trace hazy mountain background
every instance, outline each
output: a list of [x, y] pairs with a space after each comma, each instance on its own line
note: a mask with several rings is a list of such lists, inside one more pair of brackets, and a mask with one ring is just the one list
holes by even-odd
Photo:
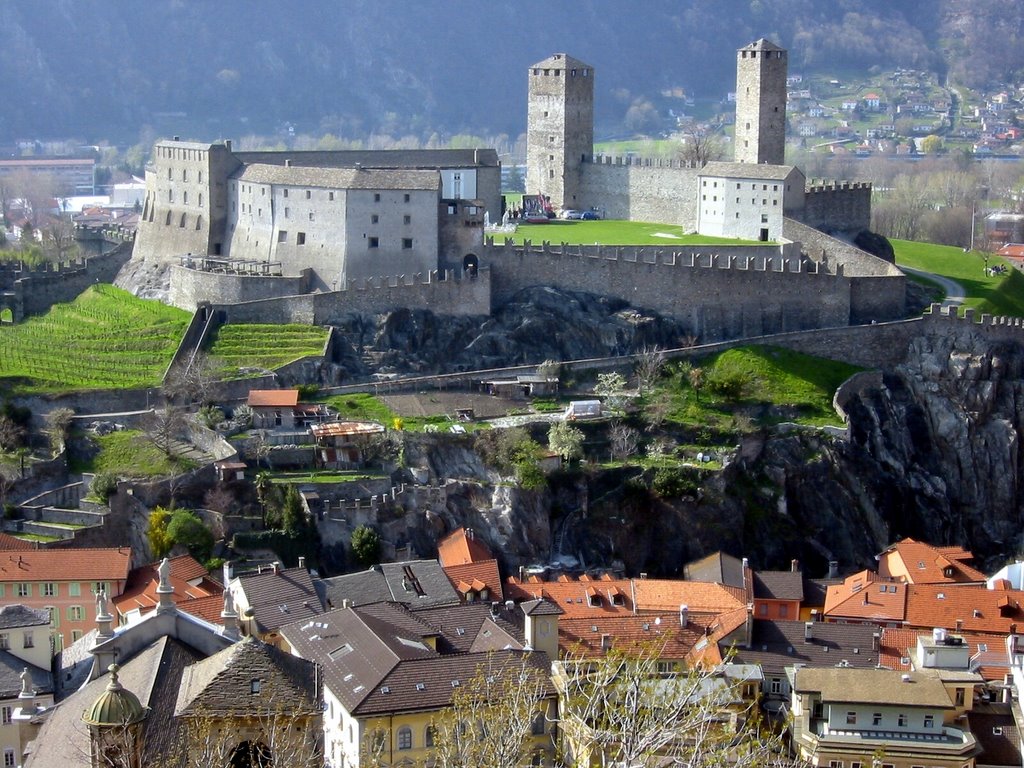
[[296, 132], [357, 137], [379, 130], [395, 135], [518, 134], [524, 129], [527, 67], [554, 52], [565, 51], [596, 66], [599, 134], [621, 132], [629, 107], [674, 86], [699, 99], [720, 100], [733, 85], [735, 48], [765, 36], [791, 49], [791, 71], [848, 71], [899, 66], [933, 69], [973, 86], [1012, 77], [1024, 70], [1024, 3], [988, 0], [688, 0], [501, 2], [449, 0], [346, 0], [342, 2], [227, 0], [208, 2], [177, 0], [6, 0], [0, 4], [0, 72], [3, 76], [4, 106], [0, 113], [0, 140], [75, 136], [91, 143], [103, 139], [128, 143], [174, 133], [204, 139], [281, 131], [290, 122]]

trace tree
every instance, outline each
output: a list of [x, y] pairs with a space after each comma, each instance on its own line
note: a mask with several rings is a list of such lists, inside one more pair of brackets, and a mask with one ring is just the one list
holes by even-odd
[[621, 421], [616, 421], [612, 426], [610, 432], [612, 451], [613, 457], [619, 460], [623, 460], [635, 455], [639, 444], [640, 434], [635, 428], [629, 426]]
[[163, 408], [154, 410], [144, 421], [144, 425], [146, 432], [150, 438], [158, 447], [162, 449], [169, 458], [173, 458], [174, 454], [173, 441], [181, 434], [186, 424], [184, 413], [173, 406], [169, 405]]
[[548, 441], [550, 449], [561, 456], [564, 461], [569, 461], [582, 457], [582, 446], [584, 439], [584, 435], [582, 431], [564, 421], [559, 421], [552, 424], [548, 433]]
[[379, 562], [382, 544], [379, 534], [367, 525], [360, 525], [352, 533], [350, 539], [350, 546], [353, 556], [358, 563], [367, 567]]
[[556, 378], [560, 377], [561, 363], [551, 359], [545, 359], [537, 368], [537, 374], [542, 377], [547, 378]]
[[794, 765], [785, 755], [781, 736], [762, 729], [756, 713], [757, 701], [745, 702], [720, 668], [694, 667], [666, 676], [659, 666], [661, 648], [654, 643], [627, 648], [615, 647], [600, 657], [584, 657], [582, 653], [572, 654], [557, 663], [553, 681], [559, 690], [562, 715], [560, 726], [568, 765], [606, 764], [644, 768], [655, 765], [674, 764], [699, 768], [728, 765], [761, 766]]
[[164, 393], [170, 399], [180, 399], [189, 404], [196, 403], [207, 404], [213, 386], [219, 379], [219, 373], [223, 366], [218, 360], [201, 351], [197, 351], [189, 361], [175, 365], [166, 375], [163, 386]]
[[698, 127], [683, 133], [682, 144], [678, 154], [680, 159], [694, 167], [703, 167], [709, 162], [721, 159], [724, 153], [724, 148], [721, 140], [705, 127]]
[[308, 521], [301, 497], [296, 485], [290, 484], [285, 492], [284, 501], [282, 507], [282, 528], [287, 534], [298, 535], [305, 533], [308, 528]]
[[78, 248], [77, 242], [74, 236], [74, 223], [69, 219], [62, 216], [51, 221], [42, 229], [44, 251], [49, 259], [57, 263], [63, 263], [77, 254]]
[[637, 379], [639, 394], [643, 395], [645, 390], [652, 388], [660, 377], [664, 364], [664, 354], [658, 347], [644, 346], [635, 356], [634, 370]]
[[943, 142], [941, 137], [932, 133], [921, 140], [921, 149], [923, 153], [931, 155], [939, 153], [943, 148]]
[[617, 372], [610, 372], [598, 374], [597, 381], [594, 387], [594, 393], [600, 398], [607, 403], [610, 408], [617, 409], [621, 408], [625, 399], [623, 395], [626, 385], [626, 380], [623, 375]]
[[45, 418], [45, 432], [49, 440], [53, 454], [60, 453], [64, 448], [69, 435], [75, 411], [69, 408], [56, 408], [48, 413]]
[[451, 768], [515, 768], [529, 763], [537, 749], [532, 738], [534, 726], [539, 720], [546, 723], [549, 699], [553, 702], [553, 691], [542, 667], [531, 653], [519, 654], [505, 652], [488, 654], [473, 679], [459, 686], [452, 698], [451, 707], [432, 723], [434, 734], [434, 764]]
[[261, 508], [262, 524], [265, 529], [267, 526], [267, 510], [269, 498], [269, 493], [273, 486], [273, 479], [271, 474], [265, 471], [257, 472], [254, 482], [254, 485]]
[[13, 451], [23, 444], [25, 433], [25, 429], [13, 419], [5, 414], [0, 414], [0, 451], [6, 452]]
[[167, 525], [166, 532], [174, 544], [185, 547], [191, 555], [201, 562], [205, 562], [210, 556], [214, 542], [213, 534], [203, 521], [192, 510], [180, 509], [174, 511]]
[[170, 511], [158, 506], [150, 512], [148, 520], [147, 538], [153, 559], [158, 560], [162, 559], [168, 555], [173, 547], [174, 542], [167, 529], [172, 515]]

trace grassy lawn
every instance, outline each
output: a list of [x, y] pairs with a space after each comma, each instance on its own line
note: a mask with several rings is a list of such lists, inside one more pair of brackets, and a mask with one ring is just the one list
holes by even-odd
[[271, 481], [276, 484], [287, 484], [310, 483], [318, 484], [351, 482], [383, 479], [385, 475], [378, 473], [370, 473], [363, 471], [314, 470], [303, 472], [271, 472]]
[[1009, 267], [1006, 274], [990, 276], [984, 273], [985, 261], [983, 255], [977, 252], [965, 253], [961, 248], [893, 239], [892, 243], [895, 251], [897, 264], [923, 270], [951, 278], [963, 286], [967, 299], [963, 306], [976, 308], [979, 312], [1018, 317], [1024, 316], [1024, 276], [1013, 265], [998, 257], [990, 256], [988, 265], [1005, 264]]
[[632, 140], [601, 142], [594, 143], [594, 153], [612, 156], [624, 156], [631, 153], [640, 157], [651, 158], [657, 157], [670, 159], [677, 158], [682, 146], [680, 140], [666, 139], [649, 139], [641, 138]]
[[510, 238], [515, 244], [522, 244], [525, 239], [535, 243], [546, 241], [556, 243], [622, 245], [657, 245], [666, 248], [677, 246], [718, 244], [727, 245], [764, 245], [760, 242], [725, 238], [708, 237], [695, 234], [684, 234], [680, 225], [656, 224], [619, 220], [597, 221], [565, 220], [556, 219], [544, 224], [521, 224], [512, 236], [494, 235], [495, 242], [499, 244]]
[[94, 285], [83, 292], [74, 302], [54, 305], [45, 315], [30, 318], [19, 324], [5, 327], [0, 335], [0, 383], [20, 392], [46, 392], [158, 386], [190, 318], [188, 313], [156, 301], [139, 299], [127, 292], [109, 285]]
[[181, 459], [171, 459], [142, 432], [134, 430], [126, 430], [92, 438], [99, 445], [99, 451], [88, 461], [75, 463], [71, 470], [77, 472], [110, 473], [122, 477], [138, 478], [167, 476], [194, 468], [194, 462]]
[[[697, 362], [693, 367], [702, 369], [702, 380], [695, 389], [686, 366], [671, 366], [663, 387], [654, 397], [669, 397], [667, 421], [698, 431], [743, 432], [753, 421], [765, 425], [788, 421], [813, 426], [841, 423], [831, 404], [835, 389], [860, 368], [848, 364], [771, 347], [740, 347]], [[731, 385], [735, 394], [726, 393]]]
[[328, 335], [327, 329], [299, 324], [274, 325], [270, 324], [227, 324], [218, 329], [207, 349], [209, 355], [221, 363], [219, 374], [227, 378], [243, 377], [243, 368], [275, 369], [302, 357], [321, 354]]
[[[325, 401], [329, 406], [337, 411], [342, 419], [348, 419], [379, 422], [389, 428], [397, 428], [407, 431], [417, 432], [424, 431], [446, 431], [454, 422], [447, 415], [415, 416], [401, 416], [378, 398], [368, 393], [352, 393], [344, 395], [332, 396]], [[469, 422], [460, 424], [467, 431], [490, 428], [487, 424], [479, 422]]]

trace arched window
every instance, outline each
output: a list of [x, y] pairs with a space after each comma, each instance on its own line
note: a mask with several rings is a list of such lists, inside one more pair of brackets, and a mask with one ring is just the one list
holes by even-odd
[[202, 229], [202, 217], [201, 215], [197, 217], [196, 225], [195, 229], [198, 231]]
[[412, 749], [412, 729], [406, 726], [402, 726], [397, 733], [397, 748], [400, 750], [408, 750]]
[[424, 731], [424, 743], [426, 747], [433, 747], [435, 738], [435, 728], [431, 725], [427, 725]]
[[179, 223], [180, 228], [185, 228], [186, 224], [186, 214], [182, 213], [180, 220], [180, 225]]

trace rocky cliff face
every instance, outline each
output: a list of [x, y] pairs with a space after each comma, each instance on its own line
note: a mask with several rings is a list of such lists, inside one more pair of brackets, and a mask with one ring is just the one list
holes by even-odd
[[1024, 408], [1024, 347], [990, 344], [970, 333], [961, 337], [922, 337], [913, 343], [906, 363], [891, 371], [863, 377], [843, 398], [850, 425], [848, 440], [809, 429], [747, 438], [732, 463], [720, 472], [685, 471], [669, 494], [652, 473], [634, 469], [554, 474], [545, 492], [523, 492], [501, 482], [466, 445], [460, 448], [424, 445], [410, 458], [428, 463], [437, 477], [464, 478], [465, 490], [450, 489], [446, 522], [471, 525], [499, 552], [509, 569], [570, 554], [589, 566], [619, 565], [632, 573], [675, 575], [686, 561], [721, 548], [762, 567], [785, 567], [791, 557], [801, 558], [810, 574], [824, 572], [828, 560], [836, 559], [846, 567], [874, 567], [874, 555], [898, 537], [913, 536], [938, 544], [961, 544], [973, 550], [982, 564], [996, 566], [1022, 546], [1021, 439]]

